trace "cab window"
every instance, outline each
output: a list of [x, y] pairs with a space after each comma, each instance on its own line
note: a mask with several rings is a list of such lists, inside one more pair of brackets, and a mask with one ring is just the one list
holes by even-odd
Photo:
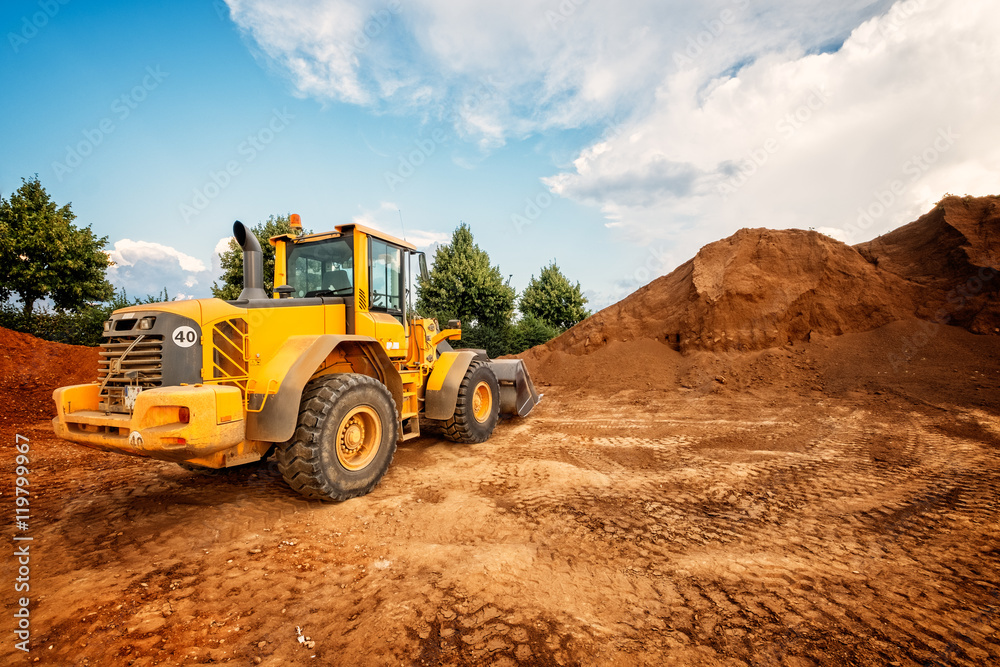
[[287, 264], [287, 274], [288, 284], [293, 287], [293, 297], [338, 296], [348, 297], [353, 294], [354, 279], [353, 264], [353, 245], [351, 237], [342, 237], [319, 242], [294, 244], [288, 249]]
[[402, 314], [402, 252], [400, 248], [372, 238], [370, 244], [371, 309], [384, 311], [396, 314]]

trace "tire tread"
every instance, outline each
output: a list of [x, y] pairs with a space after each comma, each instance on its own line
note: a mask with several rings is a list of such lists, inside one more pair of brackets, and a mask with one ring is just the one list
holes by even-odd
[[385, 386], [377, 380], [365, 375], [344, 373], [319, 377], [309, 382], [304, 389], [297, 426], [292, 439], [277, 448], [276, 455], [279, 470], [290, 487], [307, 498], [340, 501], [366, 494], [376, 487], [381, 480], [383, 474], [377, 474], [370, 483], [359, 489], [343, 490], [332, 483], [324, 472], [321, 459], [323, 447], [322, 432], [326, 419], [333, 407], [348, 392], [359, 386], [370, 385], [379, 389], [388, 400], [392, 413], [392, 420], [382, 426], [388, 430], [390, 452], [384, 468], [388, 468], [394, 456], [398, 434], [395, 402]]

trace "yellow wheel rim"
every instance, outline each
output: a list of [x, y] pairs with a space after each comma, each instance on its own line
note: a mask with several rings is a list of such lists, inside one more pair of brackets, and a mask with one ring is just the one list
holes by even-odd
[[360, 470], [369, 464], [375, 456], [380, 446], [382, 435], [382, 426], [378, 415], [373, 408], [366, 406], [359, 406], [354, 408], [344, 417], [337, 431], [337, 456], [340, 463], [348, 470]]
[[483, 381], [477, 384], [473, 392], [472, 401], [473, 414], [476, 420], [481, 423], [486, 421], [489, 417], [492, 411], [493, 397], [491, 389], [487, 382]]

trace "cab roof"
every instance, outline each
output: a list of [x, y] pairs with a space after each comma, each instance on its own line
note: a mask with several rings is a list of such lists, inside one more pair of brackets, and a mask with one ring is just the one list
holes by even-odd
[[291, 235], [282, 235], [271, 238], [273, 242], [280, 238], [286, 238], [295, 242], [321, 240], [322, 239], [345, 235], [357, 230], [367, 235], [402, 247], [408, 249], [416, 251], [418, 249], [413, 244], [373, 228], [362, 225], [351, 223], [352, 224], [339, 225], [335, 227], [336, 232], [320, 232], [302, 236], [294, 237]]

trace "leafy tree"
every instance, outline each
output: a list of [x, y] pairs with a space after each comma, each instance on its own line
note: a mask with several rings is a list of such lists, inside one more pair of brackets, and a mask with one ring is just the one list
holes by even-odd
[[475, 323], [467, 326], [463, 321], [462, 330], [462, 338], [458, 341], [449, 341], [455, 348], [478, 349], [484, 349], [491, 359], [512, 353], [516, 334], [514, 326], [507, 322], [491, 325]]
[[[288, 215], [275, 216], [271, 215], [268, 220], [253, 227], [252, 231], [260, 243], [262, 250], [264, 291], [270, 294], [273, 290], [274, 265], [275, 261], [275, 248], [268, 243], [271, 237], [286, 234], [302, 235], [304, 232], [291, 226]], [[229, 248], [220, 255], [220, 262], [223, 273], [221, 277], [222, 285], [214, 282], [211, 290], [214, 297], [226, 300], [237, 300], [243, 289], [243, 251], [234, 239], [230, 239]]]
[[532, 277], [520, 300], [519, 309], [523, 315], [536, 318], [561, 331], [569, 328], [586, 318], [592, 313], [584, 307], [588, 300], [583, 296], [579, 282], [573, 286], [554, 262], [543, 268], [538, 278]]
[[504, 282], [499, 266], [491, 266], [488, 254], [475, 244], [471, 230], [467, 224], [463, 223], [454, 231], [451, 243], [437, 247], [432, 267], [427, 280], [419, 277], [417, 310], [442, 322], [451, 319], [460, 319], [467, 329], [474, 325], [498, 330], [509, 325], [514, 312], [515, 290]]
[[159, 295], [148, 295], [144, 298], [129, 298], [124, 289], [115, 293], [107, 303], [88, 303], [76, 311], [51, 311], [45, 308], [36, 309], [31, 315], [27, 315], [20, 309], [8, 303], [0, 303], [0, 326], [25, 333], [47, 340], [78, 345], [96, 346], [100, 344], [103, 333], [103, 322], [108, 319], [113, 311], [128, 306], [157, 303], [171, 300], [165, 288]]
[[77, 310], [89, 301], [104, 301], [112, 297], [114, 289], [105, 276], [105, 271], [113, 263], [104, 250], [108, 237], [96, 237], [89, 226], [82, 228], [72, 224], [76, 217], [69, 203], [58, 209], [36, 176], [30, 180], [22, 179], [22, 184], [9, 200], [0, 197], [0, 298], [6, 299], [16, 293], [23, 304], [23, 314], [30, 319], [36, 301], [49, 297], [58, 310]]
[[509, 354], [517, 354], [533, 347], [544, 343], [559, 335], [560, 331], [556, 328], [537, 317], [525, 314], [513, 327], [513, 334]]

